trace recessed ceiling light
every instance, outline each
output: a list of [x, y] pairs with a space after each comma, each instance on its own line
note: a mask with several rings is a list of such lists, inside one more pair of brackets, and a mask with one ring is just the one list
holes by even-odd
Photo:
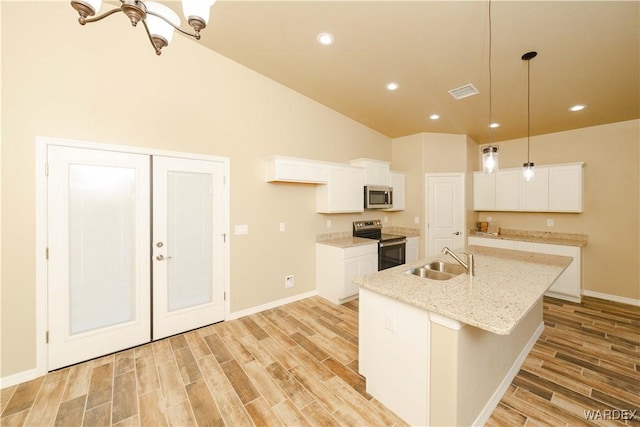
[[437, 120], [441, 117], [437, 114], [433, 114], [428, 117], [432, 120]]
[[334, 42], [334, 38], [331, 34], [327, 33], [319, 33], [317, 37], [317, 41], [321, 44], [326, 46], [328, 45], [332, 45]]
[[573, 112], [580, 111], [586, 108], [586, 106], [584, 105], [573, 105], [569, 110]]
[[498, 123], [492, 123], [488, 126], [491, 128], [497, 128], [501, 125]]
[[396, 82], [391, 82], [386, 85], [386, 89], [390, 91], [394, 91], [398, 89], [399, 88], [399, 84]]

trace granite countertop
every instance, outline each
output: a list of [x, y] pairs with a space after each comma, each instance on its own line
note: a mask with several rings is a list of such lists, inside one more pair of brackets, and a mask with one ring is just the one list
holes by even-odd
[[336, 237], [324, 240], [318, 241], [317, 242], [325, 245], [334, 246], [342, 248], [346, 248], [364, 245], [371, 244], [377, 244], [379, 240], [375, 239], [361, 238], [357, 237], [348, 236], [344, 237]]
[[[352, 231], [346, 231], [344, 232], [337, 232], [320, 234], [316, 236], [316, 242], [318, 243], [344, 248], [379, 242], [377, 241], [379, 240], [354, 237], [352, 235]], [[415, 237], [420, 235], [420, 230], [415, 228], [393, 227], [383, 227], [382, 233], [400, 235], [407, 237]]]
[[572, 261], [571, 257], [560, 256], [474, 246], [469, 246], [462, 251], [474, 253], [475, 277], [463, 274], [446, 281], [432, 280], [405, 273], [408, 269], [418, 267], [433, 261], [456, 263], [451, 257], [442, 255], [381, 271], [357, 278], [355, 282], [364, 288], [443, 316], [497, 334], [508, 335], [526, 315], [547, 290]]
[[586, 246], [587, 242], [587, 235], [581, 234], [535, 231], [508, 229], [501, 229], [498, 235], [480, 232], [474, 230], [470, 230], [469, 237], [478, 237], [495, 239], [523, 241], [530, 242], [582, 247]]

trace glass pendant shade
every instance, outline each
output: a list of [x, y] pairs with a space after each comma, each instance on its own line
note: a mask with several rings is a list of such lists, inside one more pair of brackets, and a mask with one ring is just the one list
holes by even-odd
[[528, 182], [532, 180], [534, 178], [535, 172], [534, 167], [534, 163], [530, 162], [528, 162], [523, 164], [523, 176], [524, 180]]
[[93, 9], [95, 13], [98, 13], [101, 7], [102, 1], [103, 0], [82, 0], [83, 2], [87, 4]]
[[182, 0], [183, 11], [185, 19], [189, 20], [191, 16], [199, 18], [203, 20], [205, 24], [208, 24], [210, 14], [210, 10], [211, 6], [215, 3], [215, 0]]
[[[172, 26], [160, 18], [147, 13], [146, 22], [150, 33], [152, 37], [159, 37], [165, 40], [168, 44], [172, 41], [174, 30]], [[154, 2], [145, 2], [146, 10], [161, 15], [176, 26], [180, 26], [180, 20], [177, 14], [173, 10], [162, 4]]]
[[483, 173], [493, 173], [497, 172], [498, 168], [498, 146], [488, 146], [482, 148], [482, 153]]

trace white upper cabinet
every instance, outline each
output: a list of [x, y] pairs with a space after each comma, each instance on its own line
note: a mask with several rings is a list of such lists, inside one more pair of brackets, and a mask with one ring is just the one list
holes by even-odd
[[536, 166], [534, 179], [528, 182], [522, 178], [520, 181], [520, 210], [531, 211], [536, 211], [540, 212], [549, 211], [549, 167], [543, 166]]
[[496, 210], [513, 211], [517, 211], [519, 208], [520, 199], [519, 195], [520, 175], [521, 175], [520, 170], [514, 169], [508, 169], [506, 170], [500, 170], [494, 175], [496, 176], [495, 205]]
[[582, 195], [583, 195], [582, 163], [552, 167], [549, 171], [549, 210], [559, 212], [583, 212], [583, 207]]
[[351, 165], [361, 167], [363, 167], [365, 171], [365, 185], [383, 185], [390, 186], [390, 164], [387, 162], [377, 160], [361, 158], [362, 159], [356, 159], [351, 161]]
[[311, 160], [279, 156], [271, 156], [265, 160], [265, 181], [270, 182], [291, 182], [321, 184], [326, 184], [328, 180], [328, 164]]
[[316, 211], [322, 213], [333, 213], [364, 212], [364, 168], [356, 167], [345, 165], [328, 165], [328, 181], [326, 185], [319, 185], [316, 189]]
[[390, 185], [393, 189], [393, 207], [388, 209], [383, 209], [386, 211], [400, 211], [405, 210], [405, 184], [406, 180], [405, 173], [401, 172], [390, 171], [389, 175], [390, 179]]
[[542, 212], [582, 212], [582, 199], [583, 195], [582, 172], [583, 163], [536, 166], [534, 180], [527, 182], [523, 179], [520, 168], [503, 169], [494, 174], [486, 174], [482, 172], [474, 172], [474, 211], [519, 211]]
[[474, 210], [481, 211], [492, 211], [496, 210], [496, 174], [488, 174], [481, 172], [474, 172], [474, 185], [473, 189], [474, 201]]

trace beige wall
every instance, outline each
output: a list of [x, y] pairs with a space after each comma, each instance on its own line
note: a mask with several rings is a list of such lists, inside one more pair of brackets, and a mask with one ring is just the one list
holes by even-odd
[[[276, 154], [340, 162], [362, 157], [391, 160], [390, 139], [178, 35], [159, 58], [153, 52], [142, 28], [133, 28], [120, 14], [86, 27], [78, 25], [77, 16], [67, 2], [2, 2], [2, 183], [2, 330], [1, 377], [35, 368], [35, 137], [44, 136], [198, 153], [229, 157], [231, 165], [231, 228], [237, 224], [249, 224], [249, 235], [231, 237], [231, 311], [238, 311], [315, 290], [314, 242], [316, 234], [328, 231], [349, 231], [353, 220], [380, 216], [374, 212], [361, 215], [323, 215], [315, 213], [315, 187], [308, 185], [264, 183], [263, 158]], [[284, 275], [295, 274], [295, 288], [284, 289]], [[287, 232], [278, 232], [278, 223], [286, 222]], [[25, 33], [24, 17], [29, 15], [30, 27]], [[332, 219], [333, 228], [326, 229], [327, 218]], [[388, 213], [390, 224], [395, 214]]]
[[[638, 300], [640, 299], [640, 273], [637, 265], [640, 255], [639, 155], [640, 137], [640, 119], [545, 135], [531, 137], [531, 160], [538, 165], [584, 161], [584, 212], [579, 214], [563, 213], [515, 213], [481, 212], [479, 218], [483, 221], [488, 215], [502, 227], [507, 228], [588, 234], [588, 243], [583, 252], [583, 285], [585, 290]], [[526, 139], [499, 142], [500, 168], [521, 167], [526, 160]], [[554, 219], [554, 227], [546, 227], [547, 218]]]
[[[474, 141], [464, 135], [427, 133], [421, 133], [400, 138], [392, 139], [392, 169], [407, 171], [406, 178], [406, 209], [396, 215], [393, 220], [395, 225], [420, 228], [421, 232], [419, 249], [421, 257], [425, 255], [425, 239], [427, 234], [426, 225], [427, 221], [425, 209], [425, 174], [432, 173], [465, 173], [466, 181], [465, 186], [466, 206], [472, 210], [472, 172], [477, 164], [477, 154], [478, 146]], [[478, 214], [468, 209], [466, 213], [467, 226], [475, 223]], [[414, 222], [414, 217], [419, 217], [419, 225]]]

